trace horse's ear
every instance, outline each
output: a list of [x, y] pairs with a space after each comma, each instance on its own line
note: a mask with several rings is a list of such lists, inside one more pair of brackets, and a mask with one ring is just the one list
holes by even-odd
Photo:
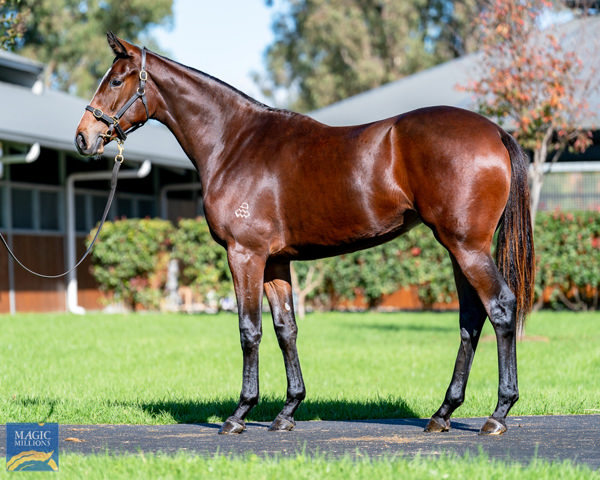
[[109, 31], [107, 34], [107, 40], [114, 53], [117, 58], [127, 58], [130, 56], [122, 42], [113, 32]]

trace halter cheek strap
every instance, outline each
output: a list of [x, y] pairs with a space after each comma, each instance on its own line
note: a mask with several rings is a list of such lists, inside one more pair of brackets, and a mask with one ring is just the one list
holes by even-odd
[[[125, 141], [128, 134], [136, 130], [145, 124], [149, 118], [149, 112], [145, 92], [145, 85], [148, 77], [146, 69], [146, 48], [143, 46], [141, 57], [141, 69], [139, 75], [139, 85], [137, 90], [132, 96], [113, 117], [105, 113], [100, 109], [88, 105], [84, 108], [93, 114], [96, 119], [103, 122], [110, 127], [108, 132], [103, 136], [111, 138], [113, 130], [121, 141]], [[142, 122], [135, 123], [125, 132], [120, 124], [120, 119], [126, 112], [138, 99], [141, 99], [146, 111], [146, 119]]]

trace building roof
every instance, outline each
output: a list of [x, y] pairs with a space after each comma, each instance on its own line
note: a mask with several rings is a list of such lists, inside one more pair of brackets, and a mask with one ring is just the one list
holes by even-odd
[[464, 84], [470, 77], [469, 71], [476, 61], [477, 55], [471, 55], [450, 61], [371, 90], [364, 92], [310, 113], [310, 116], [323, 123], [337, 126], [366, 123], [397, 115], [401, 113], [424, 107], [439, 105], [450, 105], [469, 109], [473, 104], [470, 94], [459, 91], [454, 87], [459, 84]]
[[[477, 67], [482, 53], [474, 53], [442, 64], [349, 98], [310, 113], [313, 118], [327, 124], [340, 126], [366, 123], [400, 114], [418, 108], [439, 105], [449, 105], [469, 109], [475, 109], [475, 100], [472, 93], [458, 90], [457, 85], [466, 85], [477, 78]], [[600, 16], [583, 19], [577, 19], [557, 27], [557, 34], [565, 46], [578, 42], [585, 67], [596, 66], [600, 63]], [[597, 88], [588, 100], [594, 118], [585, 119], [583, 126], [587, 128], [598, 128], [600, 124], [600, 92]]]
[[44, 65], [42, 63], [19, 56], [8, 51], [0, 50], [0, 81], [31, 87], [35, 84], [44, 69]]

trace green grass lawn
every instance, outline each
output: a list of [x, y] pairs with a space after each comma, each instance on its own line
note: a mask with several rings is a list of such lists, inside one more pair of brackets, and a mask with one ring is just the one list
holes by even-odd
[[[461, 458], [451, 455], [442, 455], [435, 459], [420, 457], [413, 459], [394, 457], [380, 460], [344, 458], [332, 459], [324, 456], [314, 457], [301, 454], [291, 458], [261, 458], [253, 454], [242, 457], [233, 457], [218, 455], [208, 458], [187, 453], [181, 453], [171, 456], [162, 454], [150, 455], [106, 456], [61, 455], [59, 473], [33, 472], [33, 478], [50, 479], [124, 480], [171, 479], [260, 479], [285, 480], [308, 479], [346, 480], [361, 479], [395, 480], [402, 479], [437, 480], [443, 479], [486, 480], [600, 480], [600, 473], [585, 466], [575, 466], [568, 462], [554, 464], [534, 460], [530, 465], [509, 464], [492, 460], [483, 455]], [[27, 475], [0, 470], [0, 477], [13, 478]]]
[[[237, 401], [241, 384], [241, 353], [235, 314], [203, 315], [165, 315], [155, 314], [117, 315], [88, 314], [84, 316], [44, 314], [1, 316], [2, 327], [0, 417], [4, 421], [41, 421], [65, 423], [131, 423], [158, 424], [180, 422], [220, 422], [230, 414]], [[299, 323], [299, 351], [307, 388], [307, 398], [296, 414], [296, 420], [428, 417], [438, 408], [450, 378], [459, 341], [457, 314], [407, 313], [376, 313], [354, 314], [326, 313], [310, 315]], [[527, 338], [518, 345], [521, 398], [511, 413], [515, 415], [600, 413], [600, 313], [534, 313], [526, 327]], [[474, 364], [465, 404], [456, 412], [456, 416], [487, 416], [496, 404], [497, 380], [496, 344], [488, 321]], [[281, 408], [286, 387], [283, 363], [268, 315], [264, 315], [264, 338], [261, 347], [261, 404], [250, 414], [253, 421], [271, 421]]]
[[[43, 315], [0, 316], [3, 346], [0, 350], [0, 418], [2, 422], [116, 423], [161, 424], [179, 422], [222, 422], [235, 406], [241, 384], [241, 357], [236, 315], [197, 316], [148, 314], [126, 315]], [[459, 341], [457, 314], [405, 313], [384, 314], [380, 313], [350, 314], [312, 314], [299, 323], [299, 349], [309, 396], [295, 415], [297, 420], [428, 417], [438, 408], [450, 378]], [[438, 458], [363, 460], [316, 458], [300, 455], [290, 458], [224, 457], [207, 458], [183, 453], [176, 455], [93, 456], [61, 455], [60, 478], [291, 478], [387, 478], [600, 479], [600, 474], [584, 467], [535, 461], [527, 466], [491, 461], [484, 456], [460, 459], [443, 455]], [[533, 314], [526, 328], [527, 339], [518, 345], [521, 399], [512, 411], [513, 415], [600, 413], [600, 313], [543, 313]], [[456, 416], [487, 416], [495, 407], [497, 386], [496, 344], [488, 324], [473, 367], [465, 404], [456, 412]], [[282, 406], [286, 386], [282, 360], [270, 322], [270, 315], [265, 315], [264, 336], [261, 348], [261, 404], [251, 413], [251, 420], [271, 421]]]

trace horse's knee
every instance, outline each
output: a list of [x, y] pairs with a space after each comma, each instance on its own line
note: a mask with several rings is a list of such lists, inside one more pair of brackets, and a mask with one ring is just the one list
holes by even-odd
[[250, 351], [255, 349], [259, 346], [262, 336], [262, 330], [255, 328], [240, 328], [240, 340], [243, 351]]

